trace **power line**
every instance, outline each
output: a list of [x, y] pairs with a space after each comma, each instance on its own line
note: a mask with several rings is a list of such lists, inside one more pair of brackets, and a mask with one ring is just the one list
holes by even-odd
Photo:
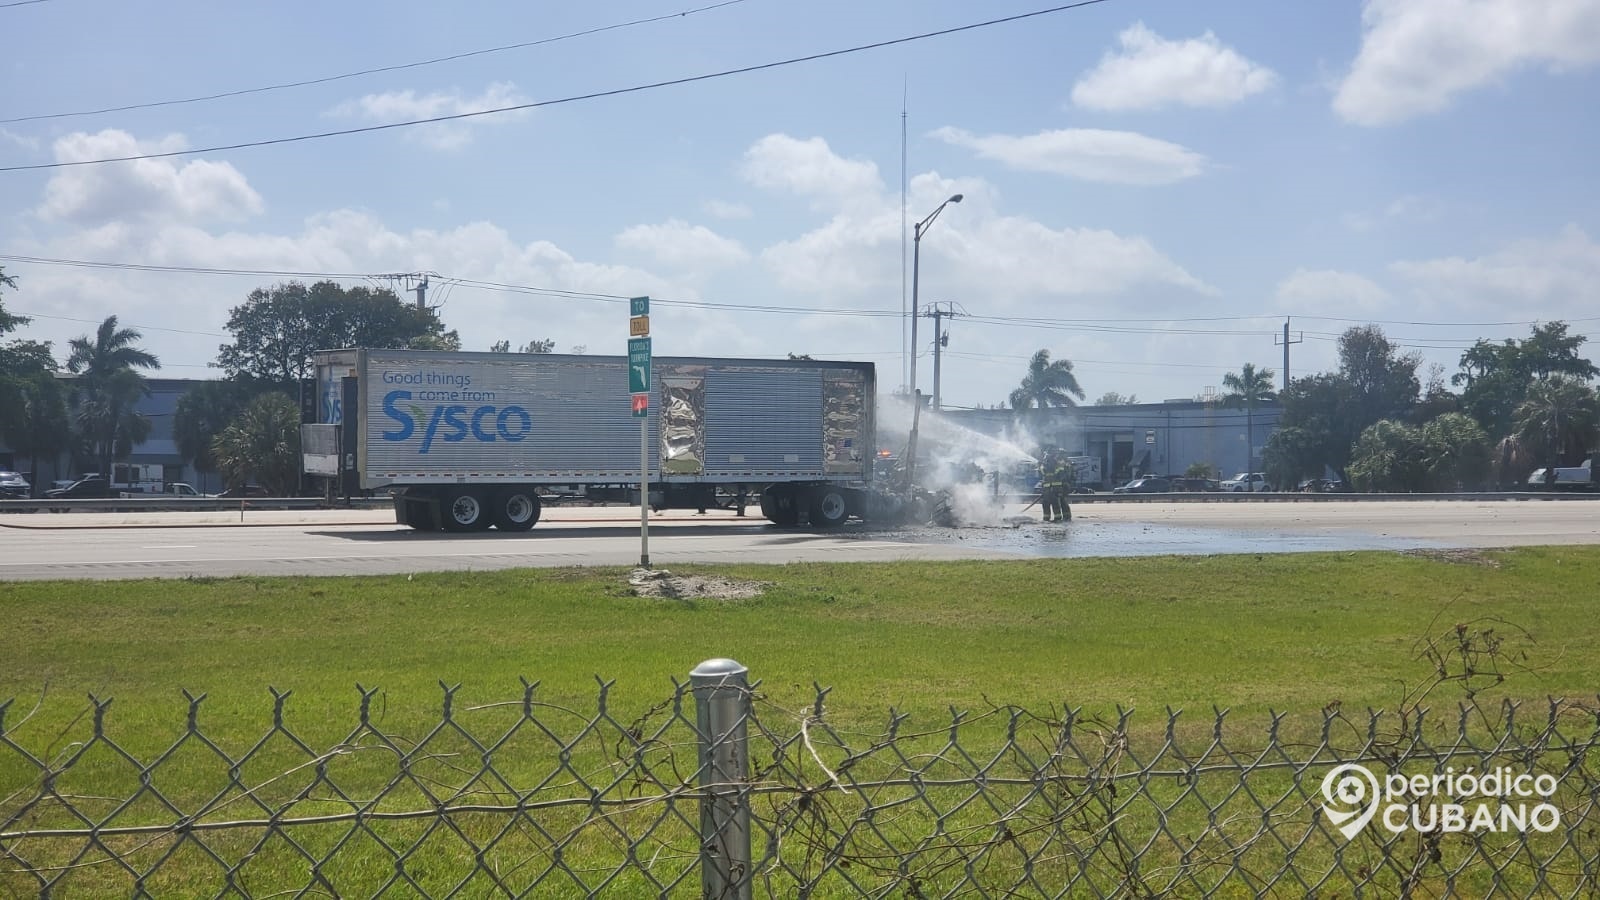
[[[454, 54], [425, 60], [368, 69], [347, 73], [304, 80], [183, 98], [138, 103], [121, 106], [59, 113], [41, 114], [0, 119], [0, 124], [4, 124], [87, 116], [188, 104], [328, 83], [370, 75], [412, 69], [479, 56], [554, 43], [611, 31], [683, 17], [741, 3], [748, 0], [725, 0], [717, 3], [688, 10], [602, 26], [552, 37]], [[24, 0], [24, 2], [45, 2], [45, 0]], [[8, 3], [1, 6], [21, 5], [21, 3]]]
[[0, 172], [46, 170], [108, 163], [160, 159], [294, 143], [448, 122], [624, 95], [784, 67], [979, 29], [1103, 3], [1109, 0], [1079, 0], [1065, 5], [970, 24], [798, 57], [662, 81], [547, 100], [386, 124], [366, 126], [287, 137], [164, 152], [85, 160], [6, 166], [0, 166]]
[[[1159, 326], [1143, 318], [1067, 319], [1042, 317], [968, 315], [968, 322], [1006, 327], [1113, 334], [1149, 334], [1219, 336], [1260, 336], [1263, 331], [1174, 327], [1191, 323], [1238, 322], [1278, 318], [1272, 313], [1162, 319]], [[0, 254], [0, 261], [29, 264], [162, 273], [370, 281], [402, 277], [394, 273], [346, 272], [163, 265]], [[897, 317], [901, 314], [894, 309], [815, 307], [773, 304], [746, 304], [724, 301], [653, 298], [655, 304], [681, 308], [756, 313], [880, 318]], [[460, 278], [433, 274], [443, 295], [457, 287], [614, 304], [626, 302], [630, 296]], [[1427, 350], [1453, 350], [1470, 348], [1480, 339], [1456, 339], [1396, 336], [1390, 339], [1398, 348]], [[1530, 322], [1480, 323], [1410, 322], [1347, 319], [1323, 316], [1307, 316], [1326, 321], [1361, 321], [1382, 324], [1445, 328], [1527, 326]], [[1340, 332], [1305, 331], [1306, 340], [1335, 343], [1343, 336]], [[1569, 322], [1600, 321], [1600, 316], [1559, 320]], [[1031, 357], [988, 354], [990, 358], [1027, 359]], [[1128, 364], [1124, 362], [1082, 360], [1107, 364]], [[952, 355], [966, 357], [962, 352], [951, 351]]]
[[0, 8], [8, 8], [47, 2], [47, 0], [13, 0], [13, 2], [0, 3]]

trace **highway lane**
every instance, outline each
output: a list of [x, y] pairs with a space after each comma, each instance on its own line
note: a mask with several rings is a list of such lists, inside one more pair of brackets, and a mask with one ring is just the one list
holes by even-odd
[[[694, 563], [841, 561], [1276, 552], [1328, 550], [1500, 547], [1539, 544], [1600, 544], [1600, 502], [1498, 501], [1397, 501], [1362, 503], [1186, 503], [1080, 504], [1070, 525], [1017, 524], [1015, 507], [999, 511], [987, 526], [871, 531], [853, 526], [830, 532], [778, 530], [757, 517], [740, 519], [722, 510], [701, 517], [683, 510], [653, 516], [649, 552], [657, 568]], [[220, 577], [234, 575], [353, 575], [527, 567], [636, 565], [640, 556], [636, 511], [625, 508], [554, 509], [531, 533], [424, 534], [395, 526], [390, 511], [341, 510], [115, 514], [86, 513], [7, 515], [0, 519], [0, 580]]]
[[[0, 580], [216, 577], [235, 575], [355, 575], [564, 566], [633, 566], [641, 557], [637, 513], [624, 508], [559, 510], [528, 533], [420, 533], [394, 524], [392, 511], [329, 511], [229, 513], [41, 514], [0, 520]], [[740, 519], [722, 511], [702, 516], [676, 511], [653, 517], [649, 545], [652, 565], [663, 567], [690, 562], [782, 562], [1005, 557], [1003, 552], [973, 552], [959, 546], [919, 545], [861, 537], [858, 528], [823, 534], [777, 529], [758, 517]]]

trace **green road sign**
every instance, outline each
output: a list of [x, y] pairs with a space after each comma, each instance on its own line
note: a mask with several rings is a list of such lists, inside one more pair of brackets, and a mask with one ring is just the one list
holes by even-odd
[[630, 316], [636, 317], [648, 315], [649, 309], [649, 296], [643, 297], [635, 297], [630, 299]]
[[651, 371], [651, 338], [646, 337], [629, 338], [628, 347], [629, 390], [631, 394], [648, 393], [650, 389]]

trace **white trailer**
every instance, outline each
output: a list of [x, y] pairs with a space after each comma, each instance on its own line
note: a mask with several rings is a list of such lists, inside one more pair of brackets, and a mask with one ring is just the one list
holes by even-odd
[[[640, 420], [631, 411], [626, 357], [352, 349], [316, 352], [316, 422], [302, 428], [306, 472], [342, 479], [347, 489], [391, 489], [398, 522], [420, 529], [521, 531], [533, 527], [551, 495], [578, 495], [590, 500], [637, 502], [641, 456]], [[659, 357], [653, 361], [646, 439], [650, 464], [648, 501], [654, 508], [705, 508], [724, 496], [758, 498], [763, 514], [777, 525], [794, 526], [805, 516], [814, 527], [833, 527], [865, 512], [873, 457], [875, 374], [872, 363]]]

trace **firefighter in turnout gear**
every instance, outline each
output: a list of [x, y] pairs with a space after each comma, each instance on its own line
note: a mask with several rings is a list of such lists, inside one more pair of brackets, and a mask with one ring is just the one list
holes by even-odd
[[1045, 522], [1070, 520], [1071, 514], [1067, 499], [1075, 479], [1072, 465], [1059, 450], [1052, 449], [1046, 452], [1040, 464], [1040, 490]]

